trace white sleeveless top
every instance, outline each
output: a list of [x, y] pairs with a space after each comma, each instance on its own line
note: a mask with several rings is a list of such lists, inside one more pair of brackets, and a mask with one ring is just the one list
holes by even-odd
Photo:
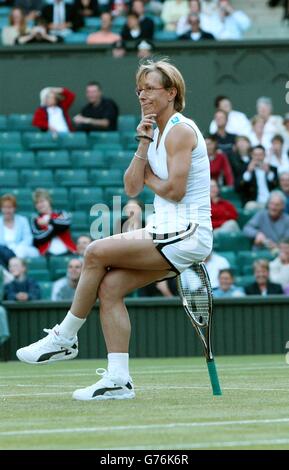
[[173, 201], [163, 198], [156, 194], [154, 200], [154, 207], [155, 213], [149, 221], [147, 228], [150, 232], [159, 233], [173, 233], [187, 229], [191, 222], [212, 229], [211, 220], [210, 187], [210, 166], [205, 141], [200, 131], [195, 123], [191, 120], [176, 112], [168, 121], [157, 148], [159, 132], [157, 127], [154, 132], [154, 141], [150, 144], [148, 152], [148, 159], [153, 172], [161, 179], [168, 179], [167, 155], [165, 146], [165, 142], [167, 135], [172, 127], [181, 123], [185, 123], [191, 127], [196, 133], [198, 142], [196, 147], [192, 152], [192, 164], [188, 176], [186, 192], [182, 200], [178, 202]]

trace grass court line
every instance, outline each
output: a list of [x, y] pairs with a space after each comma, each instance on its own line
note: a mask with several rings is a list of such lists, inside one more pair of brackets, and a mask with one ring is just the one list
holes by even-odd
[[0, 431], [0, 436], [16, 436], [42, 434], [54, 434], [58, 433], [65, 434], [69, 434], [79, 432], [83, 433], [104, 432], [130, 431], [162, 429], [190, 428], [207, 427], [212, 427], [235, 426], [233, 425], [243, 426], [261, 424], [271, 424], [275, 423], [284, 424], [289, 423], [289, 418], [275, 418], [270, 419], [241, 420], [223, 421], [200, 422], [184, 423], [151, 424], [143, 425], [134, 425], [114, 426], [92, 427], [62, 428], [25, 430], [13, 431]]

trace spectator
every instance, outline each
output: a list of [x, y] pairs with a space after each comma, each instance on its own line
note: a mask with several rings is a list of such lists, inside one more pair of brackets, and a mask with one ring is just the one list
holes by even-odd
[[229, 161], [233, 172], [235, 184], [235, 189], [237, 189], [237, 183], [238, 181], [246, 170], [251, 159], [251, 151], [250, 140], [245, 136], [236, 136], [235, 151], [236, 152], [229, 156]]
[[12, 301], [26, 301], [37, 300], [41, 299], [41, 293], [40, 288], [37, 282], [33, 279], [27, 276], [27, 268], [26, 264], [24, 260], [16, 257], [14, 257], [9, 260], [9, 272], [14, 276], [14, 280], [8, 284], [4, 288], [4, 296], [5, 300]]
[[68, 112], [75, 98], [75, 94], [66, 88], [47, 87], [41, 91], [40, 96], [41, 106], [36, 109], [34, 115], [32, 124], [43, 131], [49, 131], [53, 133], [65, 133], [73, 130], [72, 124]]
[[215, 112], [214, 118], [217, 128], [215, 135], [217, 139], [218, 147], [223, 153], [225, 153], [229, 160], [229, 162], [234, 149], [236, 138], [236, 134], [227, 133], [226, 128], [228, 120], [228, 116], [226, 112], [220, 109]]
[[230, 269], [222, 269], [219, 273], [219, 287], [213, 291], [213, 296], [216, 298], [231, 298], [242, 297], [245, 295], [244, 291], [242, 287], [238, 287], [234, 285], [234, 278], [233, 271]]
[[213, 135], [209, 135], [205, 140], [206, 142], [207, 150], [210, 162], [211, 178], [219, 182], [219, 184], [221, 180], [225, 185], [230, 186], [234, 186], [234, 179], [232, 171], [228, 160], [225, 154], [217, 149], [217, 138]]
[[141, 40], [141, 41], [137, 43], [136, 47], [137, 51], [137, 56], [139, 59], [143, 59], [147, 58], [151, 56], [154, 50], [154, 46], [152, 42], [147, 40]]
[[77, 254], [80, 256], [84, 256], [85, 249], [86, 249], [88, 245], [92, 242], [92, 238], [88, 235], [82, 235], [80, 236], [79, 236], [76, 242], [76, 246]]
[[117, 41], [121, 39], [120, 35], [112, 32], [111, 30], [112, 26], [112, 18], [111, 13], [107, 12], [105, 12], [101, 14], [101, 25], [100, 30], [94, 33], [89, 34], [87, 38], [87, 44], [93, 45], [102, 44], [108, 44], [112, 45], [113, 44]]
[[26, 20], [35, 20], [41, 13], [44, 1], [42, 0], [14, 0], [14, 7], [21, 9], [26, 17]]
[[[214, 12], [209, 13], [205, 12], [201, 7], [200, 0], [189, 0], [189, 14], [195, 14], [199, 15], [200, 21], [200, 26], [203, 31], [210, 33], [214, 36], [219, 31], [220, 25], [220, 21], [218, 15]], [[177, 36], [181, 36], [186, 33], [191, 29], [188, 19], [190, 15], [183, 15], [179, 20], [177, 24], [176, 31]]]
[[142, 228], [144, 224], [143, 221], [143, 216], [144, 206], [142, 202], [136, 199], [129, 199], [123, 209], [122, 213], [123, 215], [121, 219], [121, 232], [127, 232], [135, 230]]
[[82, 110], [80, 114], [76, 115], [73, 119], [77, 127], [77, 130], [89, 132], [92, 131], [112, 131], [117, 129], [118, 108], [114, 101], [108, 98], [103, 97], [101, 85], [97, 82], [89, 82], [86, 88], [86, 96], [88, 103]]
[[128, 41], [133, 41], [141, 39], [145, 39], [145, 37], [142, 32], [139, 18], [138, 14], [132, 11], [128, 13], [127, 18], [126, 24], [123, 27], [121, 34], [123, 40]]
[[277, 115], [272, 115], [273, 108], [273, 104], [271, 98], [262, 96], [262, 97], [258, 98], [256, 104], [257, 116], [261, 117], [265, 121], [264, 132], [268, 139], [271, 139], [273, 135], [282, 133], [283, 126], [282, 125], [282, 117]]
[[83, 19], [83, 23], [86, 18], [93, 17], [99, 17], [101, 12], [100, 7], [98, 0], [75, 0], [73, 5], [75, 13], [75, 15]]
[[237, 222], [238, 214], [233, 204], [226, 200], [220, 197], [220, 190], [218, 184], [215, 180], [211, 180], [210, 192], [211, 194], [211, 204], [212, 224], [214, 233], [226, 233], [239, 232], [240, 230]]
[[231, 268], [230, 267], [228, 260], [224, 257], [212, 251], [205, 261], [206, 268], [209, 276], [212, 288], [213, 289], [218, 288], [219, 286], [219, 272], [223, 269]]
[[44, 189], [37, 189], [33, 195], [34, 204], [39, 215], [32, 220], [32, 231], [34, 239], [34, 243], [38, 248], [41, 255], [62, 255], [68, 252], [75, 253], [76, 251], [76, 247], [71, 237], [70, 230], [71, 218], [69, 214], [64, 211], [56, 211], [52, 209], [50, 194]]
[[248, 295], [260, 295], [265, 296], [270, 295], [283, 294], [282, 288], [280, 284], [276, 284], [269, 281], [269, 264], [267, 260], [263, 259], [260, 259], [255, 261], [253, 265], [254, 269], [255, 282], [249, 285], [245, 286], [245, 293]]
[[234, 9], [229, 0], [219, 0], [218, 3], [219, 11], [219, 15], [221, 23], [220, 29], [217, 35], [217, 39], [222, 40], [240, 40], [243, 38], [244, 32], [250, 28], [251, 24], [251, 20], [243, 11]]
[[55, 35], [49, 33], [47, 24], [44, 18], [38, 17], [35, 21], [35, 25], [28, 34], [23, 35], [16, 39], [16, 43], [20, 45], [29, 44], [37, 44], [48, 43], [52, 44], [59, 43], [63, 42], [63, 38], [59, 36]]
[[289, 285], [289, 239], [283, 239], [279, 245], [279, 254], [274, 260], [269, 263], [270, 279], [271, 282], [281, 284], [284, 291]]
[[[227, 113], [228, 119], [226, 127], [226, 131], [229, 133], [239, 135], [248, 135], [251, 130], [251, 126], [250, 122], [245, 114], [241, 112], [232, 109], [232, 103], [228, 97], [223, 95], [221, 95], [216, 97], [215, 102], [215, 110], [221, 110]], [[214, 135], [217, 131], [217, 126], [215, 120], [213, 120], [210, 125], [210, 133]]]
[[199, 15], [194, 13], [190, 13], [188, 17], [188, 22], [190, 26], [190, 29], [185, 33], [180, 36], [179, 37], [180, 40], [190, 40], [194, 41], [209, 40], [215, 40], [214, 36], [210, 33], [205, 31], [200, 28], [200, 19]]
[[52, 293], [51, 298], [52, 301], [72, 301], [74, 297], [75, 292], [81, 273], [83, 262], [82, 258], [72, 258], [68, 264], [66, 277], [64, 277], [56, 281], [53, 285]]
[[127, 51], [126, 48], [125, 42], [121, 40], [117, 41], [112, 45], [112, 57], [115, 58], [121, 58], [125, 56]]
[[263, 209], [256, 213], [247, 223], [243, 229], [243, 234], [252, 240], [256, 249], [262, 249], [267, 248], [275, 252], [281, 240], [285, 238], [289, 238], [289, 215], [284, 213], [284, 209], [286, 201], [282, 192], [278, 190], [271, 192], [269, 199], [267, 209]]
[[176, 31], [177, 23], [181, 17], [189, 14], [189, 6], [187, 0], [165, 0], [163, 4], [163, 10], [162, 8], [161, 18], [164, 23], [164, 29], [167, 31]]
[[265, 149], [266, 153], [269, 151], [271, 144], [271, 140], [272, 136], [264, 132], [265, 126], [265, 121], [262, 117], [258, 116], [256, 116], [251, 121], [252, 125], [252, 129], [248, 136], [250, 140], [252, 148], [253, 147], [258, 145], [262, 145]]
[[10, 45], [10, 46], [15, 44], [17, 38], [21, 37], [23, 35], [27, 34], [28, 30], [24, 13], [21, 8], [14, 7], [11, 11], [9, 18], [9, 26], [5, 26], [2, 30], [2, 44], [6, 46]]
[[42, 15], [48, 24], [48, 28], [50, 33], [58, 36], [64, 37], [71, 33], [72, 31], [76, 31], [80, 28], [84, 26], [83, 18], [77, 14], [75, 9], [73, 5], [65, 2], [65, 0], [53, 0], [53, 4], [46, 4], [42, 11]]
[[143, 1], [139, 0], [133, 0], [132, 3], [131, 7], [131, 11], [137, 14], [138, 15], [140, 24], [141, 32], [142, 37], [146, 39], [153, 39], [154, 33], [154, 21], [150, 18], [145, 15], [145, 9]]
[[282, 192], [285, 197], [286, 201], [285, 208], [285, 213], [289, 214], [289, 171], [285, 172], [280, 173], [279, 178], [280, 188]]
[[269, 164], [270, 165], [276, 168], [278, 172], [278, 174], [289, 170], [289, 161], [288, 154], [285, 152], [284, 139], [282, 135], [276, 134], [273, 138], [271, 142], [272, 146], [270, 150], [269, 156], [267, 160]]
[[0, 220], [0, 263], [6, 266], [10, 258], [16, 256], [21, 258], [30, 257], [35, 257], [39, 256], [39, 252], [33, 245], [33, 239], [29, 223], [26, 217], [16, 214], [17, 202], [15, 196], [11, 194], [4, 194], [0, 200], [1, 213]]
[[263, 146], [259, 145], [252, 148], [251, 153], [251, 160], [245, 171], [236, 183], [236, 187], [240, 195], [242, 202], [246, 209], [251, 210], [265, 207], [266, 203], [267, 203], [270, 192], [278, 186], [278, 181], [277, 170], [265, 163], [265, 150]]

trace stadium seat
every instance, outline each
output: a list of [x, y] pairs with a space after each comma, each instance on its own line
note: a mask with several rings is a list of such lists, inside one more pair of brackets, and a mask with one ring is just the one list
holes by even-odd
[[84, 149], [88, 148], [88, 143], [87, 136], [85, 132], [75, 132], [71, 133], [64, 133], [60, 135], [61, 148], [69, 150], [78, 149]]
[[176, 41], [178, 37], [177, 38], [177, 34], [173, 31], [171, 31], [159, 30], [154, 33], [154, 40], [157, 41]]
[[243, 209], [242, 209], [238, 211], [239, 214], [237, 222], [238, 222], [240, 228], [242, 229], [247, 222], [251, 219], [256, 212], [257, 211], [250, 211]]
[[22, 149], [21, 135], [20, 132], [0, 132], [0, 147], [2, 151], [7, 151], [11, 150], [16, 151], [21, 151]]
[[34, 128], [32, 124], [33, 115], [31, 114], [10, 114], [8, 117], [7, 121], [7, 125], [9, 129], [9, 130], [24, 131], [31, 131], [35, 130], [35, 126]]
[[36, 187], [45, 188], [52, 187], [54, 186], [53, 175], [51, 170], [22, 170], [21, 173], [21, 180], [24, 186], [30, 187], [33, 188], [38, 188]]
[[76, 186], [89, 186], [89, 182], [87, 172], [88, 171], [79, 169], [80, 170], [56, 170], [55, 175], [55, 181], [56, 183], [61, 185], [62, 186], [69, 186], [67, 187]]
[[30, 151], [5, 151], [7, 152], [3, 152], [2, 162], [3, 164], [3, 168], [19, 169], [30, 168], [34, 169], [35, 167], [35, 162], [34, 153]]
[[28, 271], [30, 277], [31, 277], [37, 281], [50, 281], [51, 277], [50, 273], [48, 269], [34, 269]]
[[29, 216], [30, 218], [30, 213], [34, 211], [34, 207], [32, 199], [32, 194], [30, 189], [26, 188], [11, 188], [1, 187], [0, 190], [0, 196], [6, 193], [12, 194], [16, 197], [17, 201], [17, 208], [19, 212], [23, 215], [23, 211], [25, 211], [29, 212]]
[[251, 283], [255, 282], [255, 279], [253, 275], [248, 275], [244, 276], [245, 275], [241, 276], [236, 276], [235, 279], [235, 283], [237, 286], [244, 287], [247, 285], [251, 284]]
[[141, 192], [138, 197], [144, 204], [153, 204], [155, 194], [146, 186], [145, 185], [143, 189]]
[[127, 169], [131, 162], [133, 157], [133, 152], [129, 151], [122, 151], [118, 152], [111, 152], [111, 155], [107, 154], [107, 161], [111, 169], [118, 169], [123, 170], [123, 171]]
[[26, 258], [27, 267], [29, 272], [36, 270], [47, 270], [48, 268], [47, 261], [46, 257], [42, 256], [38, 256], [40, 257]]
[[48, 188], [48, 191], [52, 199], [52, 203], [53, 207], [57, 210], [65, 210], [69, 208], [70, 208], [69, 200], [68, 195], [68, 191], [66, 188], [62, 188], [52, 187], [53, 188]]
[[90, 173], [90, 180], [92, 185], [97, 186], [119, 186], [123, 185], [123, 173], [124, 172], [119, 169], [112, 169], [108, 170], [92, 170]]
[[42, 168], [52, 169], [57, 168], [70, 168], [70, 161], [69, 154], [67, 150], [56, 150], [54, 151], [38, 151], [36, 157], [37, 167]]
[[53, 282], [45, 281], [41, 281], [43, 282], [39, 282], [39, 284], [41, 291], [41, 299], [44, 300], [51, 300], [52, 289], [53, 287]]
[[87, 36], [88, 38], [88, 32], [76, 32], [69, 34], [66, 37], [65, 35], [64, 42], [67, 44], [86, 44]]
[[85, 29], [90, 30], [93, 32], [94, 32], [100, 29], [101, 23], [101, 19], [98, 17], [88, 17], [84, 19], [85, 25]]
[[126, 115], [120, 115], [118, 118], [118, 129], [120, 133], [129, 132], [136, 132], [135, 128], [136, 130], [137, 119], [135, 115], [131, 115], [130, 114]]
[[50, 132], [25, 132], [23, 135], [23, 143], [25, 147], [30, 150], [52, 150], [60, 148], [60, 140], [59, 136], [51, 134]]
[[135, 138], [136, 131], [125, 131], [127, 132], [123, 132], [121, 136], [122, 145], [125, 150], [131, 150], [135, 151], [137, 148], [138, 144]]
[[96, 144], [101, 145], [106, 145], [111, 146], [111, 144], [120, 144], [120, 135], [118, 131], [113, 131], [103, 132], [100, 131], [96, 132], [91, 132], [89, 136], [89, 141], [91, 145], [95, 146], [95, 148], [97, 148]]
[[214, 245], [218, 247], [218, 251], [234, 251], [238, 252], [240, 250], [249, 250], [251, 247], [251, 241], [241, 233], [220, 233], [214, 236]]
[[72, 217], [71, 229], [74, 230], [82, 231], [86, 232], [89, 230], [88, 221], [88, 214], [84, 211], [76, 211], [71, 213]]
[[59, 279], [61, 277], [65, 276], [67, 271], [67, 267], [68, 263], [72, 257], [72, 255], [67, 255], [63, 256], [51, 256], [49, 260], [49, 266], [51, 278], [53, 280]]
[[17, 187], [19, 183], [18, 172], [15, 170], [9, 170], [11, 169], [6, 170], [2, 169], [1, 171], [0, 169], [0, 187], [4, 186], [11, 187]]
[[239, 267], [237, 262], [236, 253], [232, 251], [228, 251], [220, 252], [218, 250], [218, 254], [221, 256], [222, 256], [227, 259], [230, 265], [230, 267], [234, 272], [236, 275], [239, 271]]
[[121, 198], [121, 206], [123, 207], [129, 198], [126, 194], [123, 186], [119, 187], [109, 187], [105, 188], [104, 194], [104, 198], [105, 202], [108, 206], [112, 208], [113, 206], [113, 197], [116, 196], [120, 196]]
[[103, 151], [99, 150], [75, 150], [71, 152], [71, 163], [73, 168], [106, 168], [106, 159]]
[[0, 115], [0, 131], [6, 131], [7, 129], [7, 117], [4, 115]]
[[70, 199], [71, 207], [76, 210], [89, 210], [94, 204], [99, 203], [103, 203], [103, 190], [100, 188], [71, 188], [70, 193]]

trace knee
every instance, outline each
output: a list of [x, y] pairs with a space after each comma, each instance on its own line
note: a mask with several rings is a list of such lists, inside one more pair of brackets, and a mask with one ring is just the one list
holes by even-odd
[[123, 293], [121, 291], [117, 276], [115, 276], [113, 272], [108, 272], [104, 277], [99, 287], [98, 292], [98, 297], [100, 302], [103, 303], [109, 303], [113, 302], [114, 303], [116, 299], [121, 298], [123, 297]]
[[88, 268], [90, 267], [94, 267], [97, 265], [101, 265], [102, 263], [102, 251], [103, 251], [100, 246], [99, 241], [95, 241], [91, 243], [90, 243], [85, 250], [84, 255], [84, 267]]

